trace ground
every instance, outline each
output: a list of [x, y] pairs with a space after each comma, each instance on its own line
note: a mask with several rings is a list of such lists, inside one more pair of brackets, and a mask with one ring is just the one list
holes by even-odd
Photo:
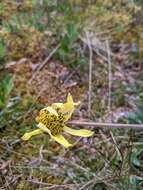
[[[9, 189], [20, 190], [43, 190], [47, 189], [84, 190], [138, 190], [142, 189], [143, 182], [142, 167], [142, 131], [134, 130], [112, 129], [114, 130], [90, 128], [95, 131], [95, 136], [88, 138], [78, 138], [65, 134], [69, 141], [76, 144], [72, 148], [66, 149], [51, 139], [48, 134], [44, 134], [34, 137], [30, 140], [25, 142], [21, 140], [21, 136], [26, 132], [36, 128], [36, 123], [35, 119], [40, 109], [55, 102], [65, 102], [68, 92], [71, 93], [75, 101], [81, 100], [81, 104], [75, 111], [71, 119], [80, 120], [103, 122], [142, 123], [143, 119], [142, 114], [142, 79], [143, 70], [142, 61], [142, 34], [141, 11], [142, 7], [135, 4], [119, 1], [117, 4], [113, 1], [94, 2], [82, 4], [80, 1], [76, 2], [72, 1], [70, 5], [63, 1], [56, 6], [56, 4], [40, 4], [41, 10], [37, 5], [28, 3], [30, 1], [25, 1], [27, 3], [19, 5], [18, 10], [16, 4], [11, 5], [13, 7], [11, 15], [18, 11], [20, 21], [17, 21], [15, 16], [11, 18], [11, 16], [3, 13], [0, 17], [3, 20], [1, 34], [6, 50], [5, 55], [0, 57], [2, 67], [0, 67], [1, 79], [1, 87], [0, 100], [0, 117], [0, 189], [5, 190]], [[39, 10], [34, 18], [29, 16], [28, 24], [24, 12], [28, 11], [29, 15], [34, 15], [37, 9]], [[89, 95], [91, 96], [91, 106], [90, 115], [88, 110], [89, 104]], [[40, 13], [43, 8], [49, 11], [48, 15], [44, 12]], [[92, 63], [92, 71], [89, 73], [90, 60]], [[11, 32], [6, 31], [7, 27], [12, 27]], [[92, 83], [89, 83], [89, 75], [92, 76]], [[0, 1], [0, 5], [8, 7], [7, 5]], [[111, 91], [109, 94], [109, 85], [111, 79]], [[92, 89], [89, 94], [89, 84]], [[48, 22], [48, 29], [44, 27]], [[55, 51], [49, 59], [48, 58], [55, 49]], [[109, 99], [111, 99], [111, 103], [109, 107]], [[6, 75], [10, 77], [5, 79]], [[78, 128], [84, 128], [83, 125]], [[111, 65], [110, 76], [109, 71]]]

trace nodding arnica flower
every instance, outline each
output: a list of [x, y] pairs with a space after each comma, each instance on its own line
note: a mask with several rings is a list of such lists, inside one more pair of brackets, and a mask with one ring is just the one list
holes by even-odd
[[65, 125], [65, 122], [69, 120], [70, 119], [75, 108], [77, 106], [81, 103], [79, 102], [75, 103], [73, 100], [72, 96], [69, 94], [68, 94], [66, 103], [53, 103], [52, 105], [42, 109], [41, 111], [40, 109], [39, 115], [36, 119], [37, 123], [38, 121], [37, 129], [33, 131], [25, 133], [22, 137], [22, 140], [28, 140], [33, 136], [44, 133], [44, 132], [49, 134], [53, 140], [54, 139], [57, 142], [61, 144], [66, 148], [73, 146], [73, 145], [68, 142], [64, 137], [62, 134], [62, 131], [64, 131], [72, 135], [76, 136], [85, 137], [89, 137], [93, 135], [95, 133], [94, 132], [89, 130], [83, 129], [72, 129]]

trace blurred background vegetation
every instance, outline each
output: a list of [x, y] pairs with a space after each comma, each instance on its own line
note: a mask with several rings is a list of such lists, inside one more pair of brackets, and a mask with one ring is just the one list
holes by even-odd
[[[51, 140], [45, 135], [35, 137], [28, 142], [22, 142], [18, 140], [25, 132], [35, 128], [36, 126], [35, 118], [39, 110], [50, 103], [64, 101], [68, 92], [71, 92], [75, 100], [81, 100], [81, 105], [75, 112], [73, 119], [91, 119], [95, 121], [110, 122], [137, 123], [143, 123], [143, 44], [143, 4], [142, 0], [45, 0], [0, 0], [0, 189], [5, 190], [9, 189], [18, 190], [43, 190], [47, 189], [84, 190], [143, 190], [143, 132], [139, 131], [118, 129], [110, 130], [96, 130], [94, 138], [84, 139], [75, 139], [76, 145], [70, 150], [66, 150]], [[88, 92], [89, 48], [89, 41], [93, 53], [92, 62], [92, 98], [91, 117], [88, 118], [87, 107], [88, 109]], [[108, 53], [107, 42], [109, 43], [112, 65], [112, 80], [111, 103], [112, 101], [111, 114], [107, 108], [108, 100], [108, 61]]]

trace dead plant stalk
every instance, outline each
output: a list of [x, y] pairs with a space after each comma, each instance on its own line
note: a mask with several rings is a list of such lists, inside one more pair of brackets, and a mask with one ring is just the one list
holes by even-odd
[[97, 128], [107, 128], [105, 129], [115, 128], [130, 129], [143, 129], [143, 124], [130, 124], [114, 123], [103, 123], [99, 122], [98, 124], [98, 122], [88, 121], [90, 122], [86, 121], [88, 122], [83, 121], [79, 121], [73, 120], [74, 121], [70, 121], [66, 123], [70, 125], [87, 126]]
[[88, 42], [87, 45], [88, 43], [89, 53], [89, 84], [88, 99], [88, 116], [90, 119], [91, 109], [91, 105], [92, 91], [92, 60], [93, 54], [91, 42], [88, 32], [86, 32], [87, 42]]

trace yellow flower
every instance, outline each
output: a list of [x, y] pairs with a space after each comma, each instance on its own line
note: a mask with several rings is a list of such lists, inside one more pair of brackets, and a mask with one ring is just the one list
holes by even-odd
[[75, 103], [73, 100], [72, 96], [69, 94], [68, 94], [66, 103], [55, 103], [41, 110], [40, 111], [39, 115], [36, 119], [36, 120], [38, 123], [38, 129], [35, 130], [31, 132], [26, 133], [22, 136], [22, 140], [28, 140], [33, 136], [40, 134], [44, 132], [48, 133], [51, 137], [53, 139], [64, 146], [66, 148], [73, 146], [62, 136], [61, 132], [64, 131], [72, 135], [83, 137], [88, 137], [92, 136], [94, 132], [89, 130], [83, 129], [78, 130], [70, 128], [69, 127], [65, 125], [65, 122], [70, 119], [75, 108], [77, 106], [81, 103], [79, 102]]

